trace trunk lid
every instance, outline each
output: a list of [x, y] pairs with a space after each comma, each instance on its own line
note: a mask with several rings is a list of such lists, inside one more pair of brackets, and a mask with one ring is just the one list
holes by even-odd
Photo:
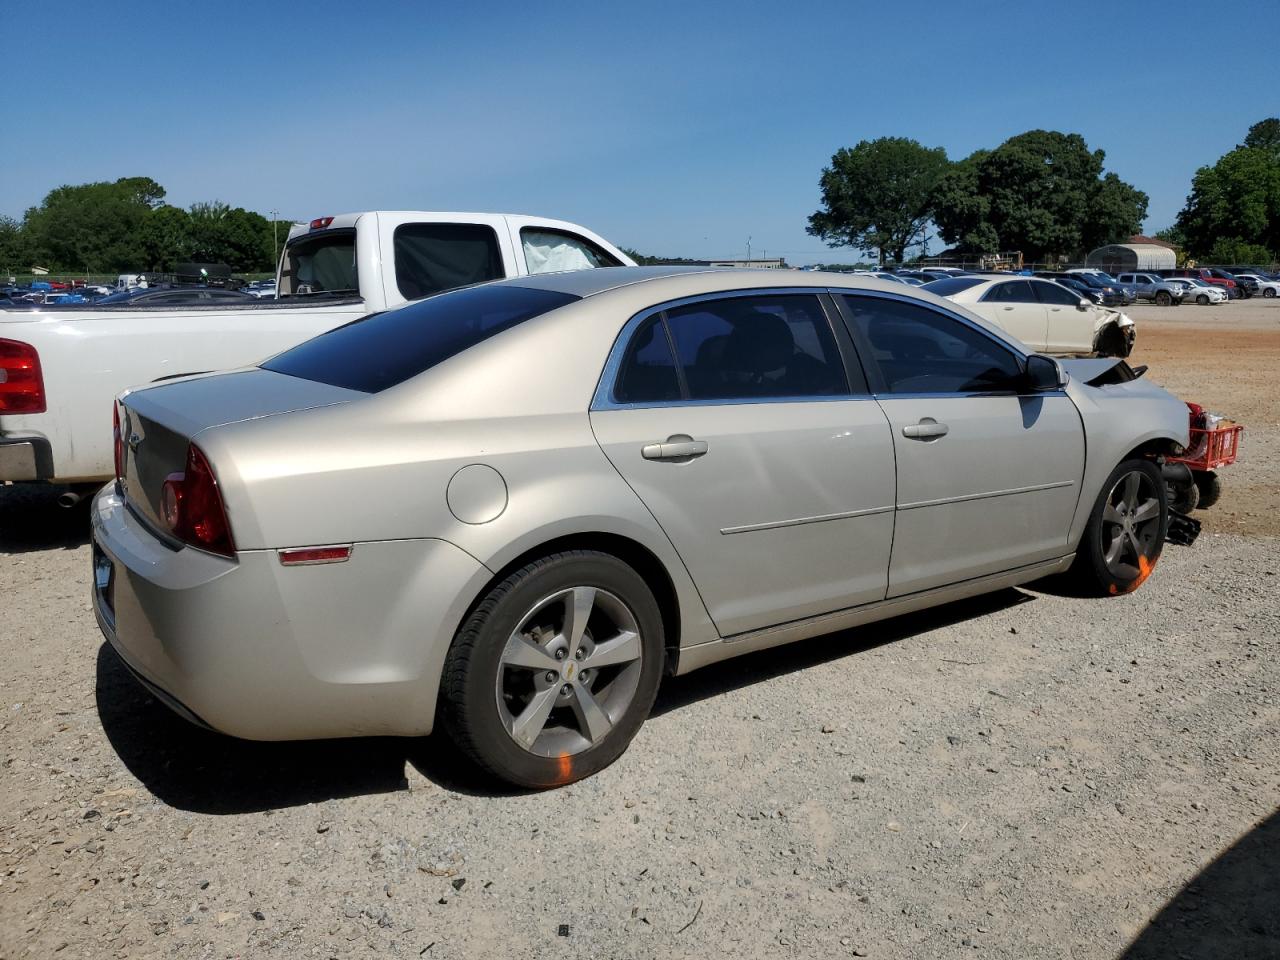
[[122, 449], [120, 486], [133, 509], [165, 539], [175, 545], [179, 542], [170, 536], [161, 516], [161, 494], [166, 478], [185, 469], [189, 444], [208, 428], [347, 402], [367, 396], [363, 393], [258, 369], [184, 379], [152, 386], [126, 394], [118, 405]]

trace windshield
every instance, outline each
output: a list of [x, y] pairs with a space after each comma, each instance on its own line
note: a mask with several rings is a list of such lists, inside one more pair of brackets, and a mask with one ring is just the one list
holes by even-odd
[[376, 393], [409, 379], [487, 339], [528, 320], [581, 298], [560, 292], [503, 285], [481, 285], [436, 295], [399, 309], [371, 315], [318, 336], [261, 364], [263, 369], [367, 393]]
[[282, 268], [279, 293], [281, 297], [322, 294], [358, 294], [358, 280], [356, 262], [356, 236], [354, 230], [334, 230], [302, 236], [290, 242], [286, 247]]

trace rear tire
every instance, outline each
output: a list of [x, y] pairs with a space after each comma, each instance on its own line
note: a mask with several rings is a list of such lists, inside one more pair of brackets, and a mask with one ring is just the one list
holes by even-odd
[[479, 602], [456, 635], [447, 656], [440, 686], [444, 725], [465, 754], [497, 778], [522, 787], [545, 788], [569, 784], [598, 772], [621, 756], [651, 710], [663, 672], [665, 651], [662, 618], [654, 595], [638, 573], [613, 555], [574, 549], [528, 563], [495, 585]]
[[1096, 596], [1114, 596], [1133, 592], [1148, 578], [1159, 558], [1168, 527], [1169, 511], [1165, 486], [1158, 468], [1148, 460], [1133, 459], [1120, 463], [1107, 478], [1091, 512], [1070, 575], [1085, 594]]

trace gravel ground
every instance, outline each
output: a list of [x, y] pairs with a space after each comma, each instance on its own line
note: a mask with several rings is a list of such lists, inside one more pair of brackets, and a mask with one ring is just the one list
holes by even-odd
[[[48, 498], [0, 489], [0, 635], [6, 662], [0, 685], [0, 960], [59, 957], [619, 957], [730, 956], [1280, 958], [1280, 617], [1276, 605], [1280, 539], [1221, 532], [1209, 512], [1204, 536], [1192, 549], [1169, 547], [1152, 577], [1135, 595], [1103, 601], [1077, 599], [1043, 583], [721, 664], [665, 683], [655, 713], [621, 761], [588, 782], [542, 794], [501, 791], [469, 772], [443, 738], [256, 745], [201, 732], [173, 716], [134, 683], [98, 634], [88, 603], [84, 512], [55, 510]], [[1139, 342], [1155, 356], [1177, 337], [1183, 307], [1146, 321]], [[1276, 437], [1274, 388], [1251, 415], [1249, 436]], [[1260, 456], [1245, 490], [1275, 490], [1276, 469]], [[1229, 486], [1231, 518], [1256, 508]], [[1191, 377], [1175, 356], [1151, 375]], [[1203, 393], [1232, 391], [1212, 376], [1190, 384]]]

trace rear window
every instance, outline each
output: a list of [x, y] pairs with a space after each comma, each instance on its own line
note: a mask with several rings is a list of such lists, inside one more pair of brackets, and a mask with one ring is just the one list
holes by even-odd
[[367, 393], [377, 393], [413, 377], [487, 339], [528, 320], [581, 298], [566, 293], [500, 285], [475, 287], [445, 293], [399, 309], [366, 317], [321, 335], [267, 361], [261, 367], [279, 373]]
[[354, 230], [335, 230], [296, 239], [287, 245], [282, 266], [280, 296], [348, 293], [353, 295], [359, 291], [356, 264], [356, 236]]
[[926, 284], [921, 288], [942, 297], [947, 297], [971, 288], [984, 282], [984, 278], [972, 277], [964, 277], [960, 278], [942, 278]]
[[496, 234], [491, 227], [480, 224], [450, 223], [409, 223], [396, 228], [393, 239], [397, 287], [406, 300], [416, 300], [450, 289], [500, 278], [505, 275]]

